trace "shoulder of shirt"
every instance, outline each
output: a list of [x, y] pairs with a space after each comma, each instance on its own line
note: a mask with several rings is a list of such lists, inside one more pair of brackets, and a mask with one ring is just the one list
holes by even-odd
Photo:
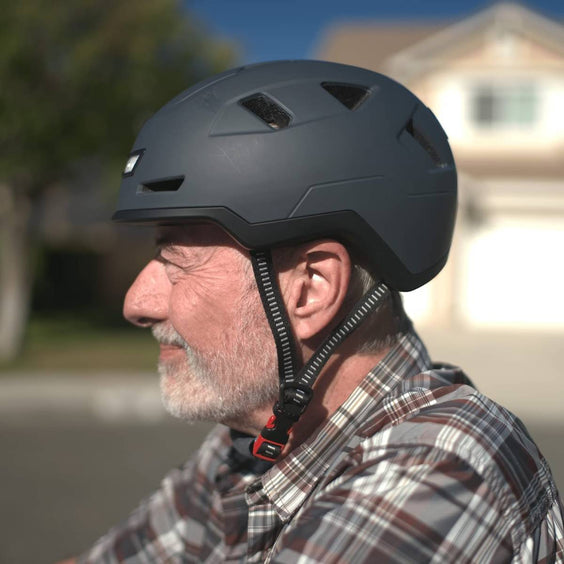
[[350, 452], [350, 456], [366, 468], [372, 461], [376, 465], [383, 459], [398, 458], [406, 461], [411, 460], [409, 453], [426, 450], [429, 461], [436, 461], [439, 456], [455, 465], [467, 466], [497, 494], [503, 514], [519, 515], [528, 531], [534, 529], [558, 497], [547, 463], [521, 421], [509, 411], [461, 380], [456, 371], [468, 382], [462, 371], [453, 367], [443, 366], [414, 376], [384, 398], [377, 417], [363, 425], [358, 446]]
[[225, 464], [231, 444], [229, 433], [229, 429], [223, 425], [217, 424], [212, 427], [204, 439], [197, 451], [193, 452], [189, 458], [179, 466], [168, 471], [162, 481], [161, 486], [165, 488], [173, 487], [184, 482], [193, 480], [196, 472], [203, 480], [205, 476], [212, 483], [221, 466]]

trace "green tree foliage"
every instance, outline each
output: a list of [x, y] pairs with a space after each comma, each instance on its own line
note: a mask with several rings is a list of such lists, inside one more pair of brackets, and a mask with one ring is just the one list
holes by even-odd
[[29, 303], [30, 271], [28, 258], [32, 244], [34, 205], [50, 186], [67, 183], [78, 163], [92, 157], [104, 168], [113, 170], [116, 183], [136, 134], [144, 121], [167, 100], [196, 81], [233, 64], [234, 56], [230, 46], [207, 37], [197, 22], [192, 21], [177, 0], [19, 0], [3, 4], [0, 20], [0, 359], [13, 357], [21, 344]]
[[61, 178], [74, 160], [92, 154], [123, 161], [141, 124], [165, 101], [203, 76], [220, 70], [233, 61], [228, 46], [209, 41], [173, 0], [76, 0], [72, 2], [45, 0], [19, 0], [4, 5], [0, 22], [0, 180], [27, 190], [40, 190], [48, 183]]

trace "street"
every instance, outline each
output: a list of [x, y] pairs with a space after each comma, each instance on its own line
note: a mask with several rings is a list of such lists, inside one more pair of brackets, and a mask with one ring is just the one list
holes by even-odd
[[[0, 564], [48, 564], [80, 552], [113, 525], [123, 519], [138, 502], [156, 488], [167, 470], [182, 463], [199, 444], [209, 426], [201, 424], [190, 426], [165, 415], [160, 402], [157, 378], [155, 374], [3, 374], [0, 380], [0, 478], [2, 485], [0, 489]], [[425, 332], [423, 336], [434, 358], [460, 363], [480, 389], [516, 413], [526, 424], [550, 464], [559, 489], [564, 491], [564, 412], [563, 408], [564, 384], [560, 367], [562, 335], [533, 333], [467, 333], [459, 332]]]

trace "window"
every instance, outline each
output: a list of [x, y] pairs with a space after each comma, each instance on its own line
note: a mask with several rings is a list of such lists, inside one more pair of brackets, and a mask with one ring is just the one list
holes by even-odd
[[530, 127], [535, 123], [537, 116], [538, 99], [534, 85], [526, 83], [508, 85], [481, 85], [474, 89], [472, 100], [472, 120], [478, 127], [499, 127], [503, 128], [514, 127]]

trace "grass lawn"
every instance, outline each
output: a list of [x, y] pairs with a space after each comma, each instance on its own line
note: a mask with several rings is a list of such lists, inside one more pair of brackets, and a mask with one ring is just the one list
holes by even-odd
[[149, 331], [123, 325], [109, 326], [99, 322], [88, 322], [88, 316], [81, 316], [80, 320], [69, 318], [40, 318], [32, 319], [29, 325], [26, 344], [19, 358], [7, 364], [0, 364], [0, 375], [4, 372], [44, 371], [71, 372], [119, 371], [134, 372], [155, 370], [158, 352], [158, 346]]

